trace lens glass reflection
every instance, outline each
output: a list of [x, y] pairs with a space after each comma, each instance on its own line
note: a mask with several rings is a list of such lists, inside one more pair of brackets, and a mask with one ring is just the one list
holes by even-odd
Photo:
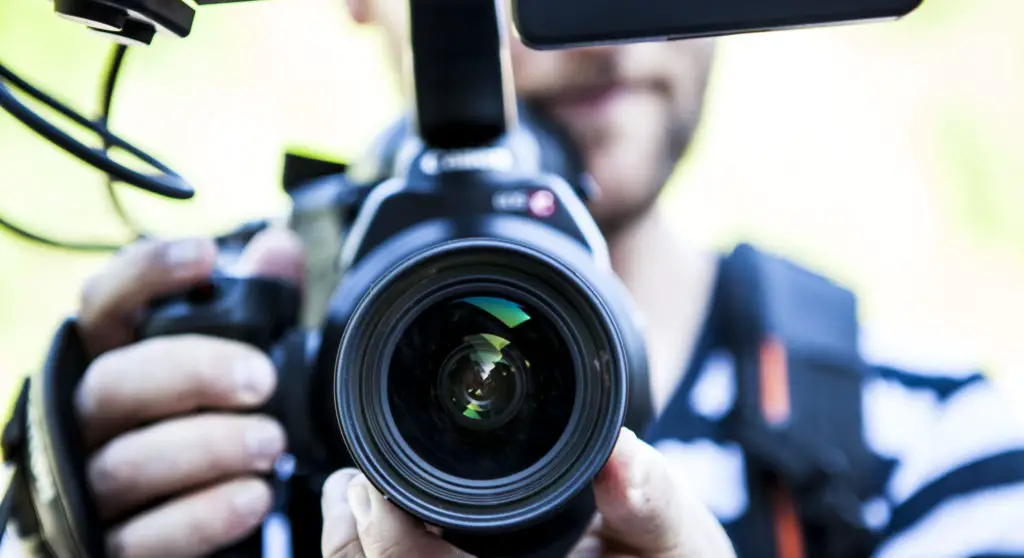
[[428, 307], [401, 335], [390, 364], [387, 390], [392, 414], [401, 436], [422, 460], [450, 475], [476, 480], [503, 477], [526, 469], [551, 450], [569, 422], [575, 395], [575, 383], [572, 358], [559, 331], [544, 315], [520, 302], [501, 296], [453, 297]]

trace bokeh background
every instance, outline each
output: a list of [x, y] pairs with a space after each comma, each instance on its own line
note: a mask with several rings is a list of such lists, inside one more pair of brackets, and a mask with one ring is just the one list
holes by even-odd
[[[874, 348], [900, 347], [941, 367], [974, 362], [1016, 394], [1024, 397], [1024, 81], [1024, 3], [1019, 0], [927, 0], [922, 8], [901, 22], [750, 35], [722, 39], [706, 119], [690, 156], [681, 164], [661, 204], [687, 239], [726, 250], [738, 241], [751, 241], [826, 273], [858, 290]], [[359, 154], [370, 138], [403, 110], [395, 80], [383, 63], [380, 36], [350, 23], [341, 0], [277, 0], [203, 8], [188, 39], [161, 38], [151, 47], [129, 52], [115, 107], [113, 126], [185, 175], [199, 190], [193, 201], [176, 202], [130, 191], [123, 198], [150, 231], [168, 235], [218, 233], [248, 219], [285, 214], [288, 201], [279, 184], [284, 150], [296, 147], [344, 160]], [[101, 177], [0, 112], [0, 214], [7, 219], [60, 238], [115, 241], [126, 237], [104, 195]], [[38, 366], [57, 323], [76, 308], [79, 286], [107, 257], [63, 252], [28, 243], [0, 231], [0, 399], [8, 401], [22, 375]], [[88, 114], [98, 108], [100, 76], [111, 46], [106, 39], [53, 16], [47, 1], [0, 0], [0, 61]]]

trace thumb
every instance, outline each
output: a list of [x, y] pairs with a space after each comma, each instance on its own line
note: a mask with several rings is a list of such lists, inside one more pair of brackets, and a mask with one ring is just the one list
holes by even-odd
[[306, 274], [306, 253], [300, 237], [292, 230], [282, 227], [271, 227], [256, 234], [243, 251], [235, 265], [237, 273], [242, 276], [256, 276], [280, 279], [290, 282], [301, 288], [305, 286]]
[[350, 558], [380, 558], [386, 556], [415, 556], [425, 558], [468, 558], [468, 555], [442, 539], [423, 524], [388, 501], [364, 476], [354, 469], [343, 469], [331, 475], [325, 483], [321, 502], [324, 519], [321, 547], [324, 556]]
[[671, 463], [666, 457], [651, 446], [638, 439], [634, 433], [624, 428], [608, 462], [594, 481], [595, 500], [601, 517], [600, 536], [604, 543], [629, 549], [631, 554], [672, 558], [707, 558], [734, 557], [735, 553], [725, 531], [708, 509], [686, 487], [686, 471], [682, 464]]

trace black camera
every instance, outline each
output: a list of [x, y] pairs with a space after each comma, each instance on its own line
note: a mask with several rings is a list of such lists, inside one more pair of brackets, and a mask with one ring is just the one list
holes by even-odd
[[[296, 556], [318, 555], [319, 528], [318, 484], [334, 469], [355, 465], [396, 505], [438, 529], [446, 539], [477, 556], [562, 556], [577, 542], [595, 513], [591, 482], [610, 455], [622, 425], [641, 432], [652, 418], [643, 338], [627, 294], [612, 271], [603, 237], [585, 207], [589, 186], [571, 143], [544, 116], [517, 102], [511, 84], [505, 0], [408, 0], [415, 110], [385, 134], [366, 174], [329, 167], [286, 181], [294, 202], [291, 226], [302, 234], [310, 251], [312, 283], [303, 289], [269, 279], [234, 277], [221, 268], [210, 282], [155, 302], [140, 324], [139, 339], [190, 332], [245, 341], [269, 353], [279, 372], [277, 391], [263, 410], [284, 423], [295, 468], [273, 479], [304, 535], [293, 540]], [[103, 534], [85, 479], [85, 453], [72, 412], [72, 396], [90, 361], [70, 318], [58, 331], [44, 367], [24, 384], [3, 435], [3, 454], [14, 473], [0, 509], [0, 522], [15, 517], [19, 534], [31, 556], [72, 558], [104, 556]], [[128, 44], [149, 44], [158, 30], [184, 38], [190, 31], [195, 10], [179, 0], [56, 0], [54, 11], [119, 40], [108, 73], [100, 119], [88, 119], [37, 89], [0, 64], [0, 107], [54, 144], [105, 173], [116, 209], [115, 181], [171, 198], [188, 199], [194, 192], [172, 169], [107, 130], [115, 79]], [[710, 35], [905, 15], [919, 0], [835, 1], [776, 0], [759, 7], [719, 8], [652, 0], [641, 6], [608, 0], [594, 13], [592, 2], [513, 0], [517, 24], [525, 41], [540, 47]], [[103, 149], [86, 146], [14, 98], [10, 88], [19, 89], [100, 136]], [[60, 243], [0, 219], [1, 226], [24, 237], [58, 247], [104, 252], [110, 245]], [[108, 156], [111, 147], [124, 149], [159, 171], [141, 174]], [[233, 558], [260, 556], [260, 533], [218, 555]], [[255, 231], [246, 227], [219, 240], [229, 258]], [[790, 444], [781, 456], [791, 459], [807, 448]]]
[[[510, 140], [485, 150], [445, 151], [421, 149], [409, 160], [404, 177], [388, 179], [369, 189], [348, 229], [339, 264], [345, 270], [318, 329], [298, 328], [299, 290], [270, 279], [221, 277], [188, 292], [158, 302], [142, 325], [141, 337], [194, 332], [221, 336], [256, 344], [272, 355], [279, 368], [278, 393], [265, 410], [285, 423], [298, 472], [328, 471], [353, 463], [397, 505], [442, 530], [448, 538], [477, 555], [537, 555], [557, 538], [561, 556], [587, 524], [594, 509], [587, 486], [608, 457], [630, 409], [632, 427], [641, 428], [647, 402], [628, 399], [646, 396], [646, 363], [642, 339], [624, 291], [611, 271], [601, 236], [576, 191], [563, 176], [518, 170], [536, 168]], [[310, 183], [309, 189], [340, 192], [350, 187], [340, 175]], [[524, 141], [538, 136], [527, 126], [523, 127]], [[346, 213], [344, 205], [321, 215]]]

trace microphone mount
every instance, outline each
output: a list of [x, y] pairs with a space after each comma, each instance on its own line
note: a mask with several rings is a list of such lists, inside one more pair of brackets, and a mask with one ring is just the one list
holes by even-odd
[[[409, 0], [410, 37], [407, 51], [411, 53], [414, 88], [413, 123], [424, 148], [432, 150], [459, 150], [488, 147], [509, 134], [517, 123], [517, 109], [512, 84], [504, 0]], [[193, 198], [195, 189], [167, 165], [108, 129], [112, 96], [126, 52], [130, 46], [149, 45], [158, 33], [183, 38], [191, 33], [196, 10], [182, 0], [52, 0], [55, 13], [110, 37], [116, 44], [106, 76], [104, 102], [99, 118], [89, 118], [27, 82], [0, 61], [0, 106], [39, 135], [106, 175], [108, 196], [124, 222], [135, 229], [118, 200], [114, 183], [127, 184], [166, 198], [181, 200]], [[14, 96], [14, 89], [50, 107], [101, 138], [103, 148], [93, 147], [65, 132]], [[32, 232], [0, 217], [0, 227], [37, 243], [78, 251], [116, 251], [122, 244], [63, 242]], [[110, 157], [110, 148], [120, 148], [158, 171], [152, 174], [141, 173]], [[197, 0], [197, 6], [243, 2], [252, 0]], [[146, 236], [136, 230], [136, 238]]]
[[503, 0], [409, 0], [410, 15], [412, 68], [415, 87], [415, 118], [418, 134], [426, 147], [445, 150], [485, 147], [505, 136], [515, 123], [516, 111], [508, 53], [507, 22]]

